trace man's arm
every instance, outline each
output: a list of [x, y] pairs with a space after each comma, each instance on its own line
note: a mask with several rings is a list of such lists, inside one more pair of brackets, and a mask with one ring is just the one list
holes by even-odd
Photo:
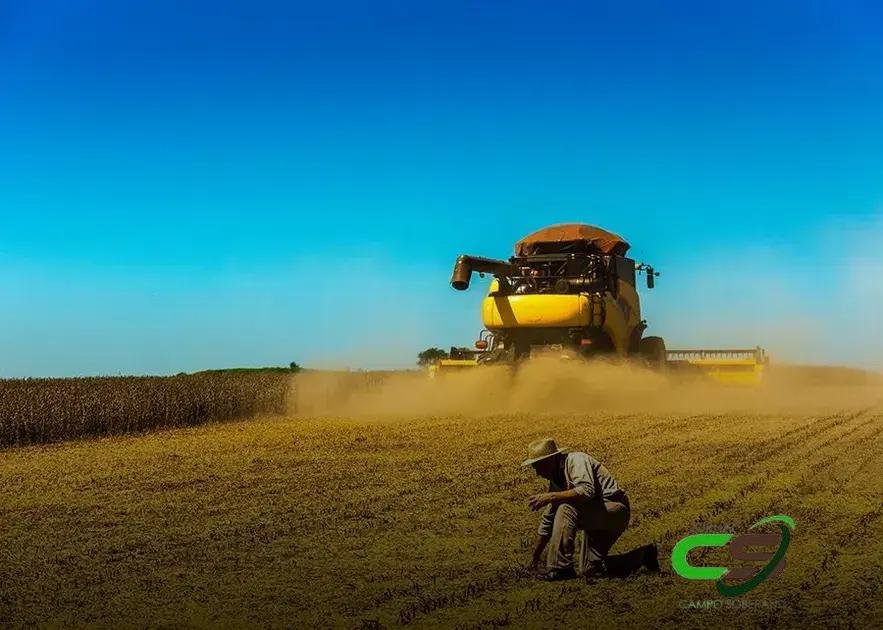
[[541, 517], [533, 550], [531, 564], [532, 569], [538, 568], [542, 554], [547, 544], [550, 539], [554, 522], [555, 511], [555, 507], [550, 505], [545, 511]]
[[568, 455], [565, 461], [567, 477], [570, 483], [571, 491], [580, 495], [583, 501], [589, 501], [594, 498], [596, 491], [596, 481], [592, 466], [593, 459], [585, 453], [577, 452]]
[[529, 506], [535, 511], [547, 505], [556, 505], [562, 503], [576, 504], [593, 500], [595, 493], [595, 481], [591, 466], [591, 461], [586, 454], [577, 452], [568, 454], [565, 461], [567, 476], [571, 489], [554, 492], [548, 492], [535, 495], [529, 498]]
[[537, 568], [540, 562], [542, 553], [550, 539], [550, 534], [539, 534], [536, 539], [532, 555], [531, 568]]
[[529, 498], [529, 505], [533, 511], [539, 510], [543, 507], [551, 504], [570, 503], [574, 504], [583, 502], [589, 499], [584, 491], [573, 489], [556, 492], [547, 492], [534, 495]]

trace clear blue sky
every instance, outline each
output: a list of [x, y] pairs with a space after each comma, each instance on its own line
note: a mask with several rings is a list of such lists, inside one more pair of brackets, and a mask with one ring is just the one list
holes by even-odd
[[602, 225], [630, 239], [633, 255], [656, 264], [664, 274], [643, 308], [652, 330], [674, 345], [765, 344], [781, 358], [883, 366], [883, 12], [875, 2], [606, 3], [588, 2], [335, 2], [17, 2], [0, 0], [0, 376], [163, 373], [227, 366], [275, 364], [402, 366], [428, 345], [469, 344], [479, 328], [480, 283], [463, 295], [446, 285], [456, 253], [508, 256], [515, 239], [545, 224], [576, 220]]

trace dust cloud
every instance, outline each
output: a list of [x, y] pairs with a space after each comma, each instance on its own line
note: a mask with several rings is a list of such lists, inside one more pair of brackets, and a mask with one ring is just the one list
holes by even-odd
[[851, 406], [877, 403], [883, 399], [883, 384], [877, 375], [847, 368], [772, 366], [761, 385], [752, 387], [723, 386], [702, 375], [652, 371], [636, 364], [598, 361], [589, 363], [536, 358], [515, 370], [504, 367], [481, 367], [430, 379], [425, 372], [317, 372], [299, 374], [294, 384], [290, 408], [293, 415], [313, 417], [405, 416], [410, 417], [465, 415], [478, 417], [505, 414], [571, 414], [605, 412], [622, 413], [751, 413], [822, 412]]

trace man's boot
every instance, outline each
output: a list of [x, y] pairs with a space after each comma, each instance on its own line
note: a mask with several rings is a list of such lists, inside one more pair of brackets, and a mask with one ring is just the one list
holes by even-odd
[[583, 574], [583, 577], [589, 580], [597, 578], [608, 577], [608, 570], [603, 560], [598, 561], [590, 561], [586, 569]]
[[643, 565], [651, 572], [657, 573], [660, 572], [660, 568], [658, 560], [658, 549], [656, 544], [652, 544], [645, 546]]
[[573, 566], [561, 569], [551, 569], [541, 578], [545, 581], [559, 581], [572, 579], [577, 577]]

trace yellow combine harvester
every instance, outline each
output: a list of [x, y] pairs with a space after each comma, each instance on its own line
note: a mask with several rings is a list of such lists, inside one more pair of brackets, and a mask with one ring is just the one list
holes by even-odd
[[491, 364], [516, 364], [524, 359], [540, 355], [567, 359], [588, 358], [601, 355], [635, 358], [656, 369], [677, 368], [703, 372], [722, 383], [759, 383], [768, 362], [764, 350], [687, 350], [667, 351], [662, 337], [643, 335], [647, 325], [641, 314], [636, 276], [644, 273], [648, 289], [652, 289], [657, 272], [650, 266], [625, 257], [629, 244], [616, 234], [586, 224], [564, 224], [544, 228], [516, 242], [514, 256], [504, 260], [462, 255], [457, 258], [450, 284], [460, 291], [468, 289], [473, 273], [494, 275], [481, 309], [484, 329], [475, 343], [475, 349], [451, 348], [450, 356], [430, 368], [431, 376]]

